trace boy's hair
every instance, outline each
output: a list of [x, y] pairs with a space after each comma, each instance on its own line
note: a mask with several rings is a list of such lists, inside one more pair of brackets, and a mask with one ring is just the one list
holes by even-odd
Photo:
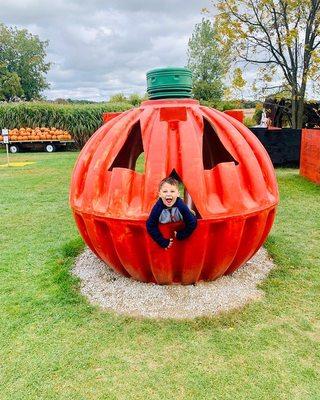
[[171, 177], [167, 177], [165, 178], [160, 182], [159, 186], [159, 190], [161, 190], [162, 186], [166, 183], [171, 184], [169, 185], [177, 186], [175, 187], [179, 188], [179, 184], [178, 180], [174, 179], [176, 178]]

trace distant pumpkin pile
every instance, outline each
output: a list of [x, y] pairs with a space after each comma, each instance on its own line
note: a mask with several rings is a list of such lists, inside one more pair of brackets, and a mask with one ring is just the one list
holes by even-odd
[[[49, 128], [45, 127], [37, 127], [33, 129], [31, 128], [27, 128], [13, 129], [9, 131], [9, 141], [17, 141], [34, 140], [32, 141], [41, 140], [56, 140], [65, 141], [73, 139], [68, 131], [60, 130], [54, 127]], [[0, 140], [2, 140], [2, 136], [0, 136]]]

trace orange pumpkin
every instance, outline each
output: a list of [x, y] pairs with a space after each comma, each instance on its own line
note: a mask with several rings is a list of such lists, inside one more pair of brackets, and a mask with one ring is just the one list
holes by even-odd
[[[110, 120], [93, 135], [81, 152], [74, 170], [71, 184], [70, 201], [79, 231], [88, 245], [100, 258], [117, 271], [140, 280], [161, 283], [192, 283], [198, 280], [211, 280], [234, 271], [246, 262], [262, 245], [272, 225], [278, 200], [278, 191], [272, 164], [263, 146], [250, 130], [237, 120], [216, 110], [201, 106], [196, 100], [186, 99], [146, 100], [140, 106]], [[186, 202], [192, 206], [198, 216], [198, 227], [186, 241], [176, 241], [170, 250], [164, 251], [147, 235], [145, 222], [157, 197], [159, 181], [170, 174], [180, 177], [186, 189]], [[135, 171], [136, 160], [143, 151], [145, 156], [145, 173]], [[169, 238], [178, 226], [169, 224], [160, 227]]]

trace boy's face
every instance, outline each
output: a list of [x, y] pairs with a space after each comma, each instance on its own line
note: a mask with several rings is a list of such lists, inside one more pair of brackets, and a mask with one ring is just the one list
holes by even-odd
[[173, 206], [176, 200], [179, 195], [179, 190], [177, 186], [169, 184], [170, 183], [164, 183], [161, 187], [159, 191], [159, 196], [167, 207], [169, 207]]

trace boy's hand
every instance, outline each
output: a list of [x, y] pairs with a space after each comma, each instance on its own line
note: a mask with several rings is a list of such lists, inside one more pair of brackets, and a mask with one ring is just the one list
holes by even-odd
[[169, 245], [164, 249], [166, 250], [170, 248], [172, 246], [173, 242], [173, 238], [168, 239], [170, 240]]

